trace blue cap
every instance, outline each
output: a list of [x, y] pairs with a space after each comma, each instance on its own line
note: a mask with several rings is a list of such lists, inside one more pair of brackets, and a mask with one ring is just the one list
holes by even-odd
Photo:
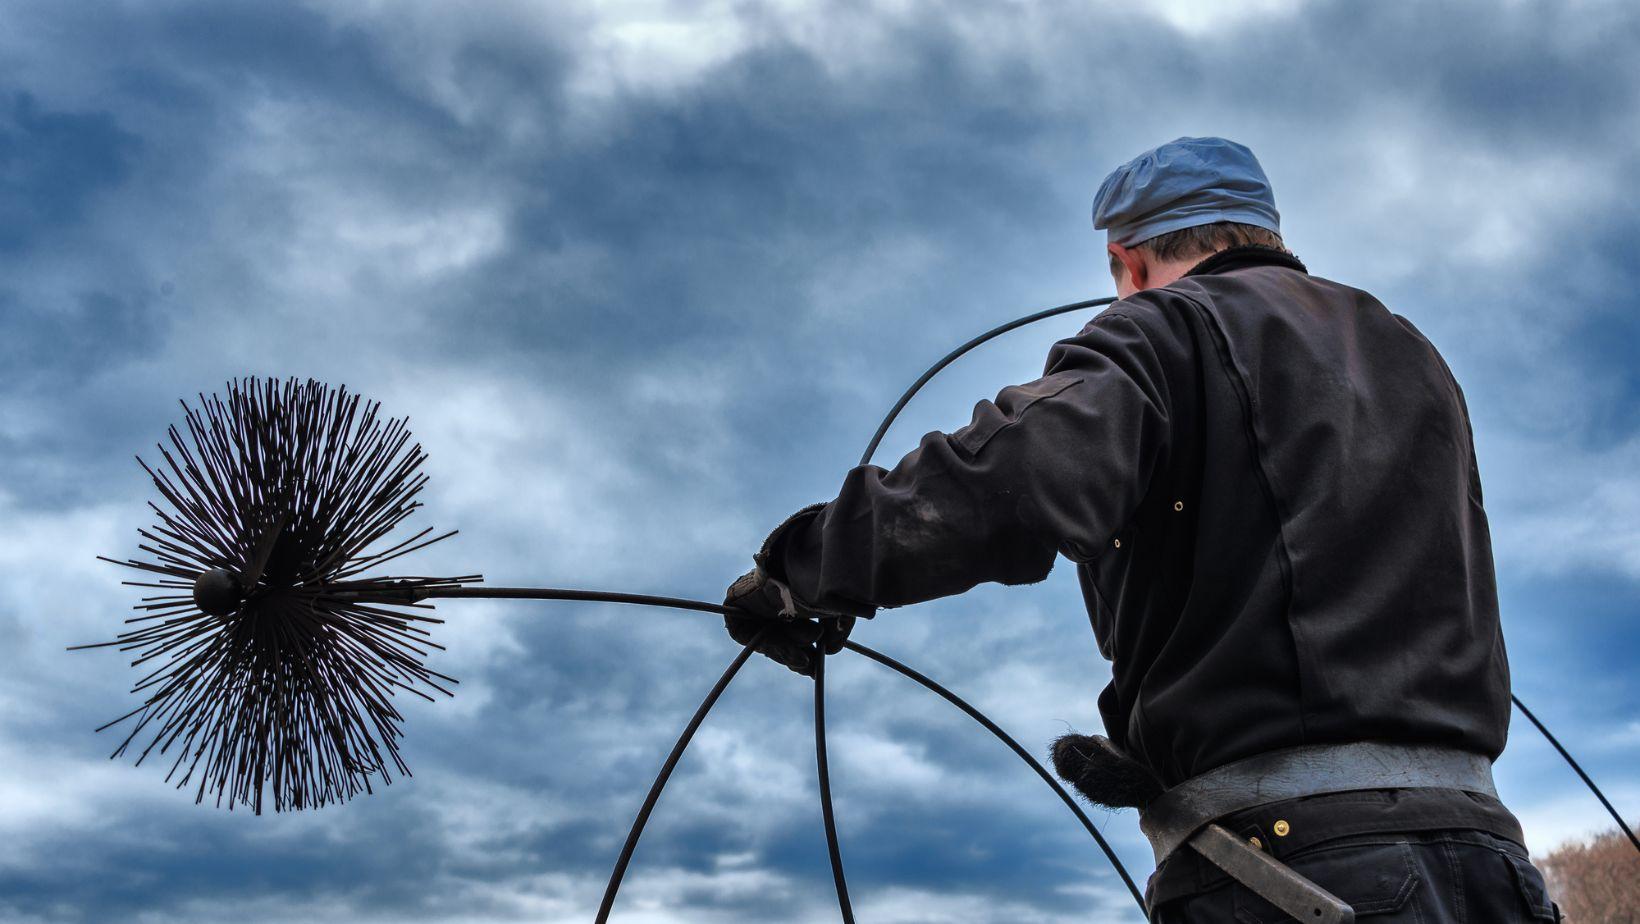
[[1227, 221], [1259, 226], [1280, 234], [1279, 218], [1269, 181], [1253, 153], [1246, 147], [1219, 137], [1182, 137], [1144, 153], [1111, 173], [1102, 183], [1091, 210], [1095, 229], [1108, 229], [1108, 241], [1127, 247], [1162, 234], [1200, 225]]

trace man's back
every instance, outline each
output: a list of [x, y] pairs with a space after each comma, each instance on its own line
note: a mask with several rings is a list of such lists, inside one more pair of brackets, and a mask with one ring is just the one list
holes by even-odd
[[1100, 703], [1111, 736], [1171, 784], [1240, 757], [1294, 745], [1368, 739], [1462, 747], [1494, 757], [1502, 750], [1508, 717], [1508, 673], [1499, 626], [1488, 532], [1463, 397], [1441, 358], [1417, 330], [1362, 291], [1307, 275], [1297, 261], [1274, 250], [1243, 248], [1219, 254], [1169, 286], [1140, 293], [1111, 307], [1143, 329], [1165, 382], [1168, 435], [1136, 514], [1080, 570], [1102, 648], [1115, 664], [1115, 678]]

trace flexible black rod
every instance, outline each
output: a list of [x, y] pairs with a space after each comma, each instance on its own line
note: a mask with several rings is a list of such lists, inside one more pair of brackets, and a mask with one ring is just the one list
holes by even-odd
[[844, 641], [844, 647], [894, 670], [940, 696], [961, 710], [989, 731], [1031, 767], [1055, 792], [1077, 817], [1117, 871], [1141, 910], [1142, 915], [1146, 913], [1143, 896], [1110, 845], [1072, 797], [1049, 772], [1014, 739], [980, 711], [943, 686], [917, 671], [888, 656], [868, 647], [852, 641]]
[[[735, 657], [699, 706], [679, 737], [654, 781], [630, 829], [609, 880], [596, 919], [596, 924], [606, 924], [625, 873], [649, 817], [657, 803], [666, 784], [695, 733], [730, 682], [755, 650], [766, 629], [758, 632], [753, 638]], [[697, 606], [680, 608], [702, 609], [711, 605], [703, 604]], [[631, 602], [611, 600], [610, 602]]]
[[1638, 851], [1640, 851], [1640, 840], [1600, 789], [1579, 764], [1542, 722], [1533, 714], [1519, 697], [1512, 694], [1514, 704], [1554, 747], [1594, 794]]
[[1005, 333], [1041, 320], [1082, 309], [1101, 306], [1117, 301], [1114, 296], [1077, 302], [1046, 309], [1003, 324], [975, 337], [949, 353], [923, 373], [916, 381], [899, 399], [883, 420], [867, 446], [859, 464], [869, 464], [889, 428], [914, 395], [935, 376], [954, 361], [973, 349]]
[[814, 719], [817, 778], [827, 844], [842, 921], [846, 924], [855, 924], [843, 866], [833, 810], [827, 754], [825, 708], [825, 689], [824, 674], [826, 657], [822, 654], [816, 658], [814, 678]]
[[[721, 605], [681, 598], [612, 592], [556, 588], [501, 587], [476, 586], [477, 587], [437, 588], [411, 591], [408, 596], [415, 600], [434, 598], [496, 598], [582, 601], [623, 603], [692, 610], [724, 614], [732, 611]], [[382, 594], [373, 594], [371, 599], [386, 601]]]

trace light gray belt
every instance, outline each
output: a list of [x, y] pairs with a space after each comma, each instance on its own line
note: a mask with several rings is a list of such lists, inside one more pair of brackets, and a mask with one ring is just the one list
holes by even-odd
[[1185, 844], [1237, 880], [1296, 919], [1321, 924], [1354, 924], [1353, 908], [1213, 820], [1239, 811], [1303, 796], [1360, 790], [1399, 788], [1445, 788], [1496, 796], [1489, 759], [1479, 754], [1447, 748], [1362, 742], [1348, 744], [1311, 746], [1265, 753], [1214, 769], [1167, 790], [1140, 811], [1140, 827], [1151, 842], [1158, 864]]
[[1212, 820], [1246, 809], [1303, 796], [1361, 790], [1397, 788], [1438, 788], [1462, 790], [1496, 797], [1489, 759], [1482, 754], [1442, 747], [1359, 742], [1346, 744], [1307, 746], [1264, 753], [1213, 769], [1167, 790], [1140, 811], [1140, 828], [1151, 842], [1158, 865]]

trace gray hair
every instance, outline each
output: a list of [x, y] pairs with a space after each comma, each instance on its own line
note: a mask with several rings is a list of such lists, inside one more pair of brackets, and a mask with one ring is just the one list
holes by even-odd
[[[1206, 257], [1218, 251], [1233, 247], [1252, 245], [1268, 247], [1290, 254], [1279, 233], [1258, 226], [1235, 222], [1218, 222], [1185, 228], [1153, 237], [1132, 246], [1145, 251], [1155, 259], [1169, 261]], [[1113, 254], [1110, 259], [1112, 273], [1120, 272], [1121, 262]]]

